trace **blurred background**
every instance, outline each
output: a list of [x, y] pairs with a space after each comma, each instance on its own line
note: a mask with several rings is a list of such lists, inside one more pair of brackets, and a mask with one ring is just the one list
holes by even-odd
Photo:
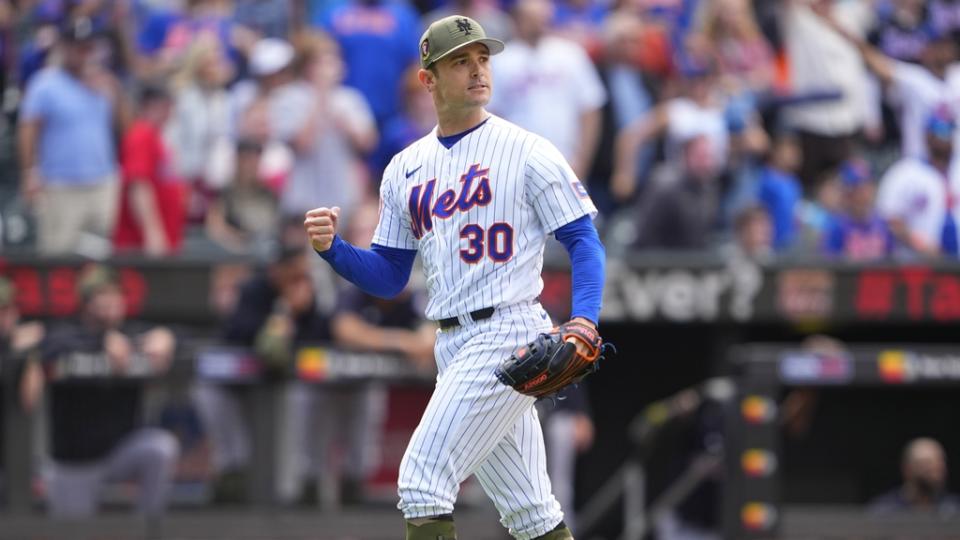
[[[550, 139], [572, 164], [601, 211], [596, 223], [609, 254], [601, 330], [622, 351], [584, 384], [540, 405], [554, 489], [579, 539], [847, 538], [958, 538], [960, 474], [950, 473], [960, 455], [960, 353], [955, 346], [960, 315], [960, 174], [954, 152], [960, 108], [959, 0], [0, 0], [0, 397], [0, 538], [395, 538], [402, 532], [394, 488], [399, 460], [432, 390], [434, 325], [422, 319], [423, 291], [417, 277], [397, 300], [380, 301], [347, 286], [309, 251], [302, 230], [303, 212], [316, 206], [341, 206], [347, 240], [367, 246], [376, 223], [379, 178], [391, 156], [435, 126], [430, 96], [417, 84], [417, 41], [428, 22], [452, 13], [467, 14], [509, 45], [493, 62], [495, 96], [488, 110]], [[463, 538], [507, 538], [478, 484], [467, 481], [456, 513]], [[570, 277], [564, 252], [548, 245], [542, 301], [557, 321], [568, 313]]]

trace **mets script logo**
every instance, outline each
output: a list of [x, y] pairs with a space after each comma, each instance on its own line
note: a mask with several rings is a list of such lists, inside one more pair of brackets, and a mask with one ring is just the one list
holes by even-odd
[[458, 194], [452, 189], [444, 191], [434, 200], [434, 193], [436, 186], [436, 179], [429, 180], [425, 185], [421, 184], [415, 185], [410, 192], [409, 201], [409, 208], [413, 233], [418, 240], [433, 228], [432, 216], [442, 219], [450, 218], [456, 211], [465, 212], [476, 206], [485, 206], [491, 202], [492, 194], [489, 178], [489, 168], [481, 169], [479, 164], [473, 164], [469, 169], [460, 179], [461, 186]]
[[471, 35], [473, 29], [471, 24], [469, 20], [464, 18], [456, 19], [457, 30], [464, 33], [466, 35]]

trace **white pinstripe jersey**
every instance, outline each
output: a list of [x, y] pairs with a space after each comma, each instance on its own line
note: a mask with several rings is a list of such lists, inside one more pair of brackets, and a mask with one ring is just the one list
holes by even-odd
[[420, 250], [429, 297], [425, 316], [434, 320], [461, 315], [483, 308], [510, 305], [535, 299], [542, 290], [543, 252], [547, 234], [587, 214], [594, 218], [597, 211], [587, 192], [558, 150], [543, 138], [493, 115], [448, 149], [437, 139], [436, 129], [397, 154], [386, 168], [381, 186], [380, 220], [372, 243], [394, 248]]

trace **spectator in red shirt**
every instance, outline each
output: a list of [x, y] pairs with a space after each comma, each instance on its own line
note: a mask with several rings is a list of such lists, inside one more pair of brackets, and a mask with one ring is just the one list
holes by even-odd
[[159, 87], [147, 86], [141, 92], [138, 116], [124, 136], [121, 151], [123, 176], [119, 218], [114, 236], [114, 247], [119, 252], [141, 251], [150, 257], [162, 256], [177, 251], [182, 241], [185, 221], [186, 186], [173, 175], [170, 157], [162, 139], [162, 130], [171, 113], [171, 99], [167, 92]]

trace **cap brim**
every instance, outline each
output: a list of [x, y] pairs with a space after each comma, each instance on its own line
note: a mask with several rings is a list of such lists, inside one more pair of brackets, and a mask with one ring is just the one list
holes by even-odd
[[434, 59], [431, 63], [423, 67], [427, 67], [448, 56], [458, 50], [475, 43], [480, 43], [486, 45], [490, 55], [495, 55], [500, 53], [505, 49], [505, 44], [500, 40], [493, 38], [478, 38], [463, 43], [452, 48], [448, 51]]

